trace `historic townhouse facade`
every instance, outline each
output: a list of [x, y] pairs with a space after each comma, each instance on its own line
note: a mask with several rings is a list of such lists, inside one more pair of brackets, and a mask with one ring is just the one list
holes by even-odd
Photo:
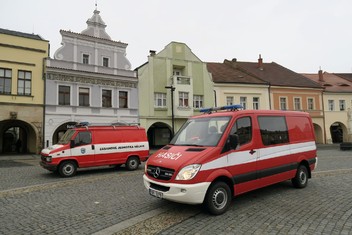
[[308, 78], [324, 87], [323, 98], [325, 123], [324, 127], [326, 131], [326, 143], [331, 144], [331, 143], [352, 142], [352, 80], [348, 80], [345, 74], [340, 75], [326, 72], [319, 70], [317, 74], [302, 74]]
[[49, 42], [38, 35], [19, 32], [4, 29], [0, 29], [0, 154], [19, 153], [37, 153], [41, 150], [43, 141], [44, 95], [44, 78], [45, 60], [49, 54]]
[[222, 63], [207, 63], [207, 70], [211, 73], [212, 79], [214, 83], [215, 99], [215, 106], [221, 106], [237, 104], [241, 104], [244, 109], [266, 109], [266, 110], [270, 109], [270, 103], [268, 90], [269, 86], [268, 82], [260, 79], [248, 73], [240, 68], [234, 63], [237, 59], [233, 59], [233, 61], [226, 60]]
[[131, 69], [131, 65], [126, 56], [127, 43], [112, 40], [105, 30], [106, 25], [102, 19], [98, 10], [95, 10], [93, 15], [87, 22], [87, 28], [80, 33], [76, 33], [69, 31], [61, 30], [60, 33], [62, 37], [62, 47], [55, 52], [54, 58], [47, 61], [46, 85], [45, 128], [45, 145], [48, 146], [56, 143], [65, 131], [76, 123], [86, 121], [92, 123], [138, 123], [138, 83], [136, 72]]
[[[260, 90], [256, 90], [263, 96], [260, 109], [285, 110], [307, 111], [310, 114], [313, 120], [316, 136], [317, 143], [325, 143], [324, 122], [324, 117], [322, 101], [322, 92], [323, 88], [317, 83], [274, 62], [268, 63], [264, 63], [260, 55], [258, 61], [259, 62], [245, 62], [234, 60], [224, 62], [231, 64], [234, 68], [265, 82], [266, 86], [261, 85]], [[254, 107], [254, 98], [258, 96], [258, 93], [246, 99], [243, 94], [241, 101], [241, 95], [239, 95], [237, 103], [244, 104], [248, 110]], [[267, 95], [263, 94], [267, 91]]]
[[195, 114], [199, 114], [200, 108], [214, 106], [214, 98], [213, 83], [206, 66], [191, 50], [186, 44], [179, 42], [170, 42], [163, 50], [158, 53], [151, 51], [146, 63], [135, 69], [138, 73], [139, 100], [140, 106], [139, 105], [140, 122], [142, 126], [146, 128], [151, 147], [163, 146], [169, 142], [173, 135], [189, 117]]

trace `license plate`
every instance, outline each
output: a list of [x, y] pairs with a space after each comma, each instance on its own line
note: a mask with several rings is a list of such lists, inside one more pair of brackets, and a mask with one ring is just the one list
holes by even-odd
[[163, 198], [163, 193], [150, 188], [149, 190], [149, 194], [155, 197], [159, 198]]

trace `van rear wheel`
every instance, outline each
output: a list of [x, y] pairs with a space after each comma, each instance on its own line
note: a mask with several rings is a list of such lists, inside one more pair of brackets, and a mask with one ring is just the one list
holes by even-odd
[[60, 176], [65, 177], [71, 177], [75, 175], [77, 170], [77, 166], [75, 162], [71, 161], [64, 161], [66, 162], [62, 162], [59, 166], [58, 173], [59, 171]]
[[231, 191], [229, 187], [226, 183], [222, 182], [219, 181], [212, 184], [208, 190], [204, 201], [204, 205], [209, 212], [210, 213], [214, 215], [218, 215], [222, 214], [227, 210], [230, 205], [232, 197]]
[[296, 176], [291, 180], [294, 187], [299, 188], [303, 188], [307, 186], [308, 182], [308, 172], [307, 167], [303, 165], [299, 165], [299, 167], [297, 169]]
[[140, 162], [139, 163], [139, 158], [135, 156], [131, 156], [133, 157], [129, 157], [126, 163], [126, 168], [131, 171], [134, 170], [138, 169]]

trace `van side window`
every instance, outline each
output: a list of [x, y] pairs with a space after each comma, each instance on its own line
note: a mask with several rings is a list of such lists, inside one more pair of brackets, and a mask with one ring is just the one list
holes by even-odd
[[234, 125], [231, 130], [230, 134], [234, 134], [238, 135], [239, 139], [239, 144], [242, 145], [247, 143], [251, 141], [252, 139], [252, 129], [251, 118], [249, 117], [245, 117], [237, 119]]
[[77, 136], [75, 138], [75, 146], [84, 145], [90, 144], [91, 142], [91, 133], [86, 131], [87, 132], [79, 132]]
[[272, 145], [284, 143], [288, 143], [289, 141], [288, 130], [286, 121], [285, 117], [281, 116], [259, 116], [258, 119], [262, 141], [264, 145], [269, 146], [267, 145]]

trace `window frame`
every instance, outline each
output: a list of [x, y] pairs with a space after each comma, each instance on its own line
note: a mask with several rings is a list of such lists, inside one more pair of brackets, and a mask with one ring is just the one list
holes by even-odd
[[[90, 107], [90, 95], [91, 91], [90, 93], [90, 88], [88, 87], [78, 87], [78, 106], [85, 107]], [[87, 96], [86, 93], [81, 93], [81, 89], [89, 90], [88, 91]], [[88, 104], [85, 103], [86, 99], [83, 98], [88, 97]], [[83, 103], [81, 103], [81, 96], [83, 99]]]
[[[24, 70], [18, 70], [17, 91], [17, 95], [26, 96], [30, 96], [32, 95], [31, 90], [32, 92], [32, 71]], [[28, 80], [26, 77], [27, 74], [30, 74], [30, 78]], [[23, 78], [19, 76], [22, 72], [24, 75], [24, 77]], [[23, 80], [23, 87], [20, 87], [20, 84]], [[30, 91], [29, 93], [26, 93], [27, 87]], [[23, 89], [22, 93], [21, 91], [20, 93], [20, 89]], [[27, 84], [29, 84], [29, 89], [27, 86]]]
[[[293, 100], [294, 110], [300, 111], [301, 109], [302, 111], [302, 106], [301, 97], [294, 97]], [[298, 103], [297, 102], [298, 99]], [[298, 105], [298, 108], [297, 106]]]
[[[69, 106], [71, 105], [71, 86], [65, 85], [58, 85], [58, 105]], [[68, 103], [66, 103], [67, 93], [68, 92], [60, 92], [60, 87], [67, 87], [69, 88], [68, 95]], [[63, 93], [63, 101], [65, 102], [61, 103], [60, 102], [60, 98]]]
[[232, 96], [226, 96], [226, 105], [233, 105], [234, 103], [234, 97]]
[[[8, 95], [12, 93], [12, 69], [6, 68], [0, 68], [0, 70], [3, 70], [3, 76], [0, 75], [0, 82], [2, 81], [3, 84], [2, 85], [3, 89], [1, 91], [0, 89], [0, 94], [4, 94]], [[6, 91], [6, 81], [8, 81], [9, 87], [9, 91]], [[7, 76], [7, 71], [11, 72], [10, 73], [10, 77]]]
[[[128, 95], [129, 97], [128, 91], [123, 91], [121, 90], [118, 92], [119, 96], [119, 108], [127, 108], [129, 107], [128, 102]], [[121, 94], [126, 94], [126, 96], [121, 96]], [[123, 102], [124, 104], [123, 106], [121, 101], [125, 101]]]
[[308, 97], [307, 100], [307, 110], [311, 111], [314, 110], [315, 110], [315, 99], [312, 97]]
[[[279, 96], [279, 100], [280, 110], [288, 110], [288, 108], [287, 97], [285, 97], [281, 96], [280, 98]], [[285, 106], [284, 108], [282, 107]], [[284, 103], [283, 101], [284, 99]]]
[[186, 108], [190, 107], [189, 106], [189, 92], [179, 91], [179, 107]]
[[[102, 89], [101, 97], [102, 99], [102, 104], [101, 102], [102, 107], [107, 108], [111, 108], [112, 106], [112, 97], [113, 93], [111, 89]], [[104, 95], [104, 91], [106, 91], [110, 92], [110, 96]], [[109, 99], [105, 102], [103, 101], [107, 100], [104, 98], [108, 98]], [[106, 103], [104, 106], [104, 102], [105, 103], [107, 102], [107, 106]]]
[[89, 53], [82, 53], [82, 64], [90, 64], [90, 57]]
[[166, 93], [159, 92], [155, 92], [154, 95], [154, 107], [157, 108], [166, 108], [167, 106], [166, 97]]
[[247, 108], [247, 97], [243, 96], [240, 96], [240, 104], [243, 108], [243, 110], [246, 110]]
[[194, 95], [193, 98], [193, 106], [195, 109], [199, 109], [203, 108], [204, 100], [204, 96], [202, 95]]
[[[253, 110], [259, 110], [260, 108], [260, 97], [254, 97], [252, 98], [253, 102]], [[256, 99], [257, 99], [257, 101], [253, 100]]]

